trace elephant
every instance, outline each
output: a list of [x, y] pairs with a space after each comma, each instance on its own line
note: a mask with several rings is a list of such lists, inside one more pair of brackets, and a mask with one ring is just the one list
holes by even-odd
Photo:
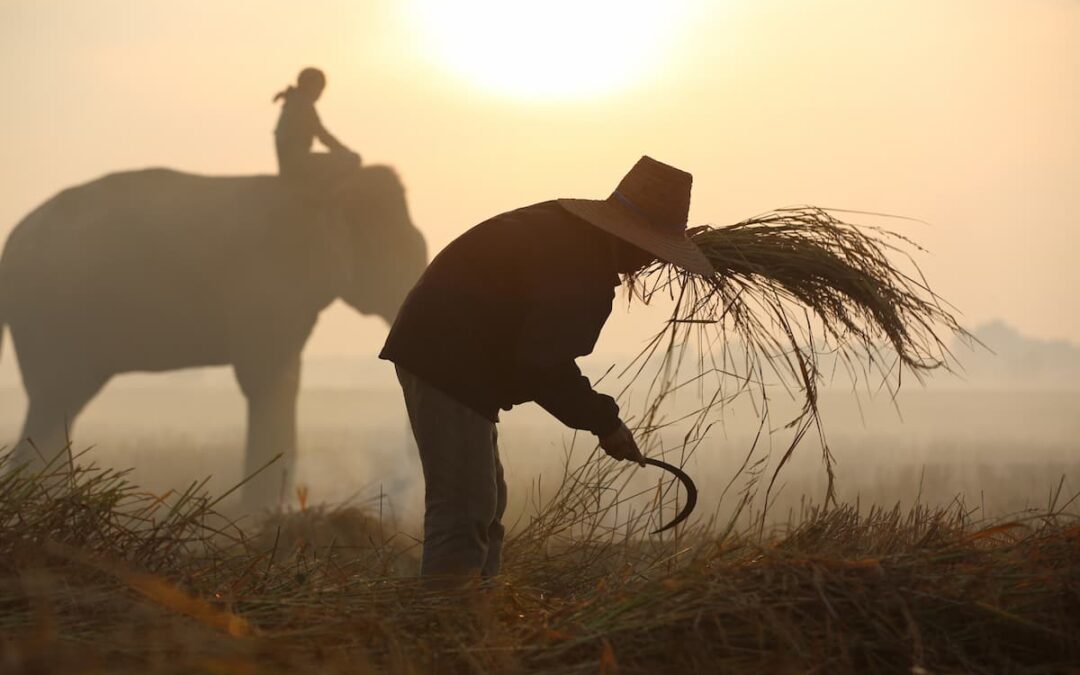
[[294, 476], [297, 440], [296, 409], [300, 372], [300, 355], [321, 311], [339, 297], [360, 312], [392, 322], [404, 298], [427, 264], [426, 242], [410, 218], [403, 185], [395, 171], [388, 166], [364, 166], [336, 191], [330, 208], [276, 176], [205, 176], [158, 168], [115, 173], [60, 192], [27, 215], [11, 232], [0, 260], [0, 338], [5, 324], [10, 328], [29, 404], [23, 430], [9, 461], [12, 466], [41, 466], [47, 456], [70, 458], [69, 425], [114, 374], [153, 371], [230, 364], [248, 405], [245, 474], [249, 476], [280, 453], [281, 459], [242, 486], [242, 502], [250, 509], [276, 505], [285, 479]]

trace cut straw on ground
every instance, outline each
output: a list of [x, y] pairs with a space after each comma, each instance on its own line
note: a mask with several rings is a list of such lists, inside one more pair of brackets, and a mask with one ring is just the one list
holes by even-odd
[[[309, 506], [243, 526], [211, 510], [212, 498], [194, 488], [168, 496], [143, 494], [115, 471], [79, 467], [59, 491], [42, 475], [9, 474], [0, 479], [0, 648], [6, 672], [342, 672], [555, 672], [570, 673], [817, 672], [862, 673], [925, 672], [1063, 672], [1080, 658], [1080, 528], [1072, 502], [1053, 494], [1046, 509], [981, 523], [961, 503], [949, 508], [810, 508], [791, 526], [768, 533], [681, 527], [676, 536], [648, 537], [652, 515], [625, 510], [632, 497], [617, 486], [623, 470], [594, 462], [569, 471], [561, 487], [507, 541], [505, 575], [485, 586], [436, 593], [414, 579], [417, 545], [361, 511]], [[613, 498], [596, 502], [597, 485]]]

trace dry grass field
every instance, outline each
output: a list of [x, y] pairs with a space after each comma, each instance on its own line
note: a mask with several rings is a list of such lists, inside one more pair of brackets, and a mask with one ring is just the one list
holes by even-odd
[[[398, 400], [392, 390], [306, 389], [301, 398], [301, 475], [279, 514], [238, 514], [230, 488], [239, 480], [242, 402], [232, 390], [119, 387], [106, 391], [81, 420], [75, 440], [85, 470], [66, 488], [27, 476], [8, 476], [0, 489], [0, 671], [16, 673], [75, 672], [228, 673], [287, 672], [615, 672], [1068, 673], [1080, 659], [1080, 528], [1078, 502], [1077, 393], [929, 391], [904, 394], [897, 410], [890, 399], [854, 402], [849, 393], [824, 394], [821, 402], [837, 463], [839, 505], [821, 510], [824, 483], [819, 454], [809, 441], [782, 473], [768, 514], [761, 515], [761, 490], [744, 504], [741, 496], [754, 481], [737, 470], [755, 429], [748, 412], [732, 405], [724, 422], [686, 463], [702, 494], [691, 526], [655, 537], [648, 534], [681, 500], [658, 474], [588, 457], [592, 449], [529, 406], [506, 416], [500, 438], [511, 483], [511, 531], [504, 576], [488, 586], [449, 593], [426, 590], [413, 579], [418, 566], [418, 468]], [[19, 401], [10, 390], [3, 400], [14, 424]]]
[[111, 470], [85, 469], [61, 485], [48, 476], [8, 475], [0, 486], [0, 665], [10, 673], [78, 672], [205, 673], [319, 672], [802, 673], [1042, 673], [1075, 672], [1080, 659], [1080, 524], [1067, 494], [1057, 491], [1045, 508], [988, 521], [962, 503], [939, 509], [926, 506], [806, 508], [789, 526], [756, 529], [715, 521], [652, 537], [652, 511], [626, 508], [636, 496], [622, 484], [626, 469], [589, 461], [571, 472], [516, 529], [507, 547], [505, 574], [492, 583], [455, 591], [431, 591], [415, 582], [417, 544], [369, 508], [310, 506], [301, 491], [298, 507], [239, 525], [217, 511], [220, 503], [197, 484], [171, 494], [149, 494]]

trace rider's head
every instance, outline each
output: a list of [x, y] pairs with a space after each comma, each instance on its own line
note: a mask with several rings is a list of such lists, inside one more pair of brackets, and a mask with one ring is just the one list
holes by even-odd
[[307, 67], [300, 72], [297, 81], [296, 89], [307, 97], [314, 101], [318, 99], [326, 85], [326, 78], [324, 73], [319, 69], [312, 67]]

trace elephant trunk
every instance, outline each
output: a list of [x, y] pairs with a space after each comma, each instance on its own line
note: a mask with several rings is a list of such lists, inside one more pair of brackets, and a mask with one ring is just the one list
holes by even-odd
[[351, 281], [340, 297], [361, 313], [379, 315], [389, 324], [393, 323], [404, 300], [423, 272], [427, 263], [427, 248], [423, 236], [409, 223], [407, 228], [400, 228], [399, 235], [383, 245], [379, 250], [369, 250], [357, 255]]
[[422, 234], [413, 224], [406, 201], [404, 188], [397, 174], [390, 167], [372, 166], [363, 169], [354, 190], [344, 202], [344, 213], [348, 219], [352, 265], [340, 297], [361, 313], [378, 315], [389, 323], [393, 322], [402, 303], [427, 265], [427, 246]]

